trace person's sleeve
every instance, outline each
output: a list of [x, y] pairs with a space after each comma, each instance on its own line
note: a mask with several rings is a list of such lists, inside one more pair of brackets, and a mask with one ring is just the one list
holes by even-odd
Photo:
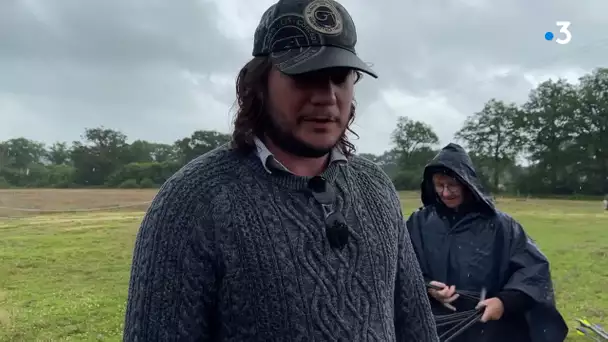
[[418, 341], [431, 342], [439, 342], [434, 317], [432, 313], [424, 279], [414, 251], [404, 219], [401, 216], [399, 230], [398, 251], [397, 272], [395, 288], [395, 329], [398, 342]]
[[[529, 238], [520, 224], [508, 215], [501, 213], [503, 232], [508, 234], [504, 240], [509, 241], [506, 247], [508, 261], [507, 282], [501, 291], [504, 295], [508, 291], [518, 291], [528, 296], [533, 302], [528, 310], [524, 310], [525, 305], [520, 307], [520, 310], [528, 311], [523, 315], [527, 322], [532, 340], [542, 342], [564, 341], [568, 333], [568, 326], [555, 305], [555, 295], [551, 278], [549, 261], [533, 240]], [[513, 301], [506, 299], [505, 315], [507, 315], [506, 310], [513, 310]]]
[[515, 315], [523, 314], [529, 310], [535, 305], [535, 301], [531, 297], [524, 293], [520, 291], [516, 290], [506, 290], [499, 293], [496, 297], [500, 299], [503, 304], [504, 312], [504, 317]]
[[214, 305], [216, 298], [215, 249], [213, 233], [214, 229], [210, 220], [211, 215], [200, 205], [200, 196], [185, 186], [166, 184], [156, 197], [144, 218], [137, 236], [135, 244], [126, 312], [123, 342], [146, 341], [208, 341], [212, 339], [214, 323]]
[[507, 282], [498, 296], [504, 304], [505, 314], [523, 313], [529, 310], [538, 303], [546, 303], [548, 298], [550, 303], [554, 297], [553, 288], [551, 278], [549, 262], [545, 256], [535, 244], [527, 235], [521, 225], [509, 216], [504, 225], [509, 228], [511, 239], [509, 251], [508, 276]]

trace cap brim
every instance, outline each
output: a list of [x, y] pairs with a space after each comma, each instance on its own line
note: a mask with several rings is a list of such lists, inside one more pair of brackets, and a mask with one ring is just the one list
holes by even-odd
[[279, 53], [275, 53], [270, 56], [272, 61], [279, 70], [285, 74], [290, 75], [296, 75], [319, 70], [330, 68], [340, 67], [351, 68], [367, 74], [375, 78], [378, 78], [377, 74], [353, 52], [342, 48], [331, 46], [318, 46], [299, 49], [293, 49]]

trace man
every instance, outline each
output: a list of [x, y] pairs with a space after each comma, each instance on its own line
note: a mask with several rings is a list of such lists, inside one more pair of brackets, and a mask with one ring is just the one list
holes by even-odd
[[[463, 311], [483, 308], [483, 315], [478, 323], [457, 337], [452, 341], [471, 342], [493, 341], [498, 342], [563, 342], [569, 330], [556, 308], [548, 260], [528, 237], [520, 224], [510, 216], [496, 209], [492, 201], [484, 193], [471, 159], [460, 145], [449, 144], [425, 167], [421, 189], [421, 196], [424, 207], [413, 213], [406, 223], [424, 276], [429, 283], [429, 292], [434, 313], [438, 316]], [[481, 301], [471, 298], [471, 293], [478, 293]], [[487, 298], [480, 297], [485, 287]], [[451, 326], [440, 328], [442, 334]]]
[[254, 36], [253, 59], [241, 70], [237, 80], [237, 111], [232, 143], [195, 159], [167, 181], [154, 200], [142, 223], [135, 246], [124, 334], [124, 341], [369, 341], [434, 342], [438, 339], [423, 278], [408, 236], [398, 196], [390, 180], [375, 164], [353, 155], [354, 148], [345, 135], [354, 117], [353, 90], [360, 73], [376, 75], [355, 53], [356, 34], [353, 20], [341, 5], [333, 1], [284, 0], [273, 5], [264, 14]]

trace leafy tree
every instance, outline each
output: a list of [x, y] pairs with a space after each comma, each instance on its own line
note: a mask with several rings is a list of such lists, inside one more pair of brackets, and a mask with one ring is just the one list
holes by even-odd
[[575, 138], [577, 134], [577, 128], [573, 120], [580, 108], [575, 86], [562, 79], [557, 81], [550, 80], [542, 83], [530, 93], [529, 99], [524, 105], [519, 125], [520, 131], [525, 132], [527, 144], [526, 148], [529, 153], [529, 160], [535, 167], [535, 174], [539, 177], [538, 182], [542, 184], [545, 192], [570, 193], [576, 188], [579, 181], [571, 174], [573, 165], [577, 156], [575, 152]]
[[581, 77], [578, 95], [580, 110], [576, 111], [575, 122], [577, 129], [575, 148], [580, 161], [577, 165], [577, 173], [584, 176], [581, 182], [581, 188], [585, 188], [587, 192], [602, 194], [608, 194], [608, 69], [597, 69], [593, 73]]
[[56, 165], [66, 165], [70, 160], [70, 150], [66, 142], [57, 142], [51, 145], [46, 153], [46, 158], [51, 164]]
[[394, 175], [395, 184], [398, 189], [418, 189], [421, 179], [424, 167], [429, 160], [433, 157], [436, 152], [432, 150], [432, 146], [439, 143], [439, 138], [430, 125], [422, 122], [413, 120], [404, 116], [398, 119], [396, 127], [393, 132], [391, 137], [395, 147], [392, 151], [392, 156], [397, 158], [398, 171]]
[[413, 120], [407, 117], [403, 116], [398, 118], [397, 125], [392, 134], [392, 141], [396, 147], [396, 150], [402, 155], [408, 156], [419, 148], [428, 147], [439, 143], [439, 138], [433, 130], [431, 126], [422, 122]]
[[482, 110], [470, 116], [466, 119], [463, 127], [456, 133], [455, 138], [464, 142], [468, 148], [470, 153], [476, 154], [482, 165], [477, 165], [477, 167], [488, 166], [492, 171], [492, 189], [499, 189], [501, 176], [508, 167], [513, 164], [522, 147], [522, 138], [517, 127], [517, 120], [520, 110], [515, 103], [508, 104], [491, 98], [484, 106]]
[[231, 139], [229, 135], [220, 133], [215, 131], [201, 131], [199, 130], [194, 132], [191, 136], [179, 140], [174, 143], [177, 152], [178, 160], [185, 164], [198, 156], [208, 152], [224, 144], [228, 143]]

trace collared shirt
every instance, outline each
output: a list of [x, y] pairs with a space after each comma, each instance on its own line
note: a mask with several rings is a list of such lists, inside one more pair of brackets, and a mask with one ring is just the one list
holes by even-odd
[[[278, 170], [286, 172], [293, 174], [289, 169], [279, 162], [260, 139], [256, 137], [254, 141], [256, 145], [257, 154], [267, 172], [272, 174], [272, 170]], [[347, 157], [337, 148], [333, 148], [331, 152], [330, 157], [330, 164], [336, 162], [340, 163], [344, 163], [348, 161]]]

